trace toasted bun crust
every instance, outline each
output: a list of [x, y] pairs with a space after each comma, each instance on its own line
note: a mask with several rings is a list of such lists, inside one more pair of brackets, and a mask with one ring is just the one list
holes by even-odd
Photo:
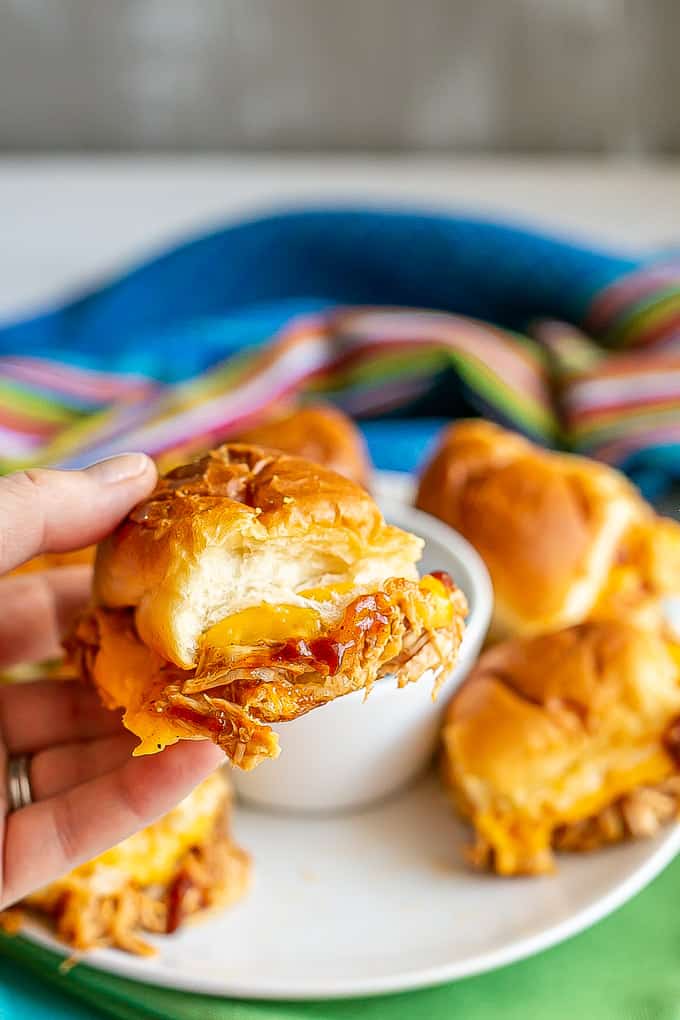
[[487, 651], [449, 704], [443, 733], [444, 771], [459, 806], [471, 817], [477, 831], [477, 863], [491, 864], [501, 873], [544, 871], [551, 867], [549, 848], [558, 828], [593, 816], [636, 788], [663, 780], [678, 768], [667, 744], [669, 728], [680, 712], [679, 650], [665, 641], [659, 633], [620, 622], [606, 621], [586, 623], [550, 634], [504, 642]]
[[364, 486], [368, 485], [371, 469], [368, 453], [362, 434], [350, 418], [339, 410], [328, 405], [315, 405], [296, 410], [284, 417], [279, 417], [238, 435], [235, 441], [274, 449], [304, 458], [315, 463], [320, 464]]
[[199, 638], [206, 628], [233, 612], [263, 602], [294, 602], [299, 589], [346, 581], [361, 583], [377, 575], [413, 577], [422, 546], [421, 540], [385, 523], [375, 502], [360, 486], [323, 467], [289, 455], [242, 444], [225, 444], [199, 461], [173, 471], [160, 481], [154, 493], [135, 509], [98, 551], [95, 570], [95, 597], [101, 605], [110, 608], [134, 607], [137, 630], [144, 641], [165, 659], [187, 669], [195, 665]]
[[593, 609], [617, 554], [623, 536], [633, 521], [651, 518], [651, 512], [624, 475], [588, 459], [546, 451], [513, 433], [483, 420], [458, 422], [445, 433], [440, 446], [421, 478], [416, 505], [440, 518], [464, 535], [478, 550], [489, 568], [495, 591], [494, 636], [538, 633], [584, 620]]

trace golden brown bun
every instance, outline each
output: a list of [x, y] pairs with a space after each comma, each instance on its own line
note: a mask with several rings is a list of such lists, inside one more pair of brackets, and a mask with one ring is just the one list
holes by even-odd
[[68, 645], [71, 663], [97, 687], [106, 705], [125, 708], [124, 724], [142, 739], [136, 753], [152, 753], [179, 739], [212, 738], [235, 763], [246, 769], [279, 752], [270, 723], [290, 720], [335, 698], [370, 685], [387, 674], [395, 674], [400, 685], [417, 679], [430, 668], [441, 683], [455, 664], [467, 609], [464, 598], [446, 575], [417, 578], [422, 540], [386, 523], [370, 495], [357, 484], [299, 458], [256, 447], [228, 443], [195, 464], [171, 472], [100, 547], [95, 567], [95, 590], [99, 605], [83, 615]]
[[632, 485], [620, 473], [588, 459], [545, 451], [518, 435], [481, 420], [458, 422], [446, 432], [439, 448], [423, 474], [417, 497], [418, 507], [438, 517], [460, 532], [475, 546], [488, 566], [495, 590], [494, 636], [538, 633], [587, 619], [604, 586], [624, 535], [633, 522], [651, 517], [651, 512]]
[[351, 419], [339, 410], [328, 405], [315, 405], [296, 410], [283, 417], [279, 417], [239, 434], [235, 441], [274, 449], [301, 457], [324, 466], [367, 488], [370, 479], [371, 467], [367, 449], [361, 433]]
[[367, 448], [361, 432], [350, 417], [331, 405], [318, 404], [300, 408], [290, 401], [281, 401], [269, 408], [263, 421], [251, 428], [220, 437], [219, 441], [209, 444], [201, 437], [160, 454], [156, 458], [159, 473], [164, 473], [205, 455], [211, 447], [227, 441], [264, 447], [299, 456], [333, 470], [365, 487], [369, 487], [372, 467]]
[[[500, 874], [535, 873], [552, 868], [551, 844], [583, 848], [636, 832], [628, 799], [642, 787], [654, 787], [678, 771], [669, 743], [674, 721], [680, 714], [680, 649], [665, 641], [659, 633], [612, 620], [587, 623], [539, 637], [511, 640], [487, 651], [449, 705], [443, 732], [444, 772], [459, 807], [471, 818], [478, 837], [472, 860], [479, 866], [493, 866]], [[604, 825], [599, 838], [594, 822]]]
[[100, 604], [109, 608], [133, 607], [139, 636], [165, 659], [185, 668], [195, 666], [199, 636], [210, 626], [226, 616], [259, 602], [278, 603], [295, 601], [295, 591], [340, 582], [361, 582], [388, 576], [413, 577], [422, 546], [421, 540], [385, 523], [375, 502], [360, 486], [324, 468], [296, 457], [242, 444], [226, 444], [195, 463], [178, 469], [161, 479], [154, 493], [134, 510], [113, 535], [99, 547], [95, 573], [95, 595]]

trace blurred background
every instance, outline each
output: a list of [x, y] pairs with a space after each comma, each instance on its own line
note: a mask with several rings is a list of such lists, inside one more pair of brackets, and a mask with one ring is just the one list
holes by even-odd
[[425, 207], [518, 223], [644, 258], [677, 250], [680, 209], [680, 74], [680, 2], [674, 0], [224, 0], [0, 0], [0, 325], [52, 306], [192, 236], [251, 215], [292, 206], [341, 204]]
[[343, 0], [0, 0], [0, 148], [6, 151], [151, 151], [348, 151], [522, 153], [591, 153], [632, 156], [676, 153], [680, 148], [680, 62], [677, 58], [680, 7], [674, 0]]

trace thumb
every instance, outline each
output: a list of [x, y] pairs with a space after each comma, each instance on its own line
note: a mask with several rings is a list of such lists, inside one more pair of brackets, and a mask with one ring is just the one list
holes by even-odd
[[19, 472], [0, 479], [0, 574], [7, 572], [36, 555], [46, 552], [61, 552], [98, 542], [109, 533], [131, 508], [151, 492], [157, 477], [156, 466], [149, 457], [141, 453], [127, 453], [99, 462], [83, 470], [75, 471], [40, 469]]

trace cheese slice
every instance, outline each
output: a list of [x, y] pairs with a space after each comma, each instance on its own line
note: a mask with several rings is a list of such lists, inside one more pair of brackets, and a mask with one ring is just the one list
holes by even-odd
[[299, 592], [300, 597], [313, 601], [322, 603], [331, 601], [336, 597], [350, 594], [356, 590], [356, 585], [350, 582], [345, 582], [330, 586], [307, 589]]
[[[261, 603], [227, 616], [207, 630], [203, 637], [203, 647], [224, 648], [232, 646], [250, 646], [265, 642], [284, 642], [292, 639], [310, 640], [320, 636], [324, 628], [324, 621], [321, 613], [311, 606]], [[454, 609], [446, 586], [436, 577], [427, 575], [419, 581], [420, 592], [426, 596], [419, 607], [419, 615], [424, 627], [432, 630], [449, 625], [453, 617]], [[303, 590], [298, 594], [308, 601], [324, 604], [337, 598], [342, 599], [356, 591], [356, 586], [351, 583], [341, 583], [336, 585]]]
[[518, 863], [549, 847], [554, 828], [575, 823], [594, 816], [630, 792], [645, 786], [652, 786], [668, 777], [673, 771], [672, 761], [664, 750], [660, 748], [652, 752], [645, 760], [627, 769], [618, 769], [605, 776], [599, 790], [577, 798], [564, 808], [558, 808], [554, 802], [546, 804], [540, 815], [534, 816], [505, 811], [483, 810], [474, 815], [475, 826], [496, 852], [496, 870], [501, 874], [513, 874], [517, 869]]
[[202, 643], [211, 647], [227, 647], [233, 645], [254, 645], [264, 641], [283, 642], [293, 637], [304, 639], [310, 639], [320, 634], [322, 622], [319, 613], [311, 608], [285, 604], [273, 605], [263, 603], [231, 615], [218, 622], [205, 633]]

